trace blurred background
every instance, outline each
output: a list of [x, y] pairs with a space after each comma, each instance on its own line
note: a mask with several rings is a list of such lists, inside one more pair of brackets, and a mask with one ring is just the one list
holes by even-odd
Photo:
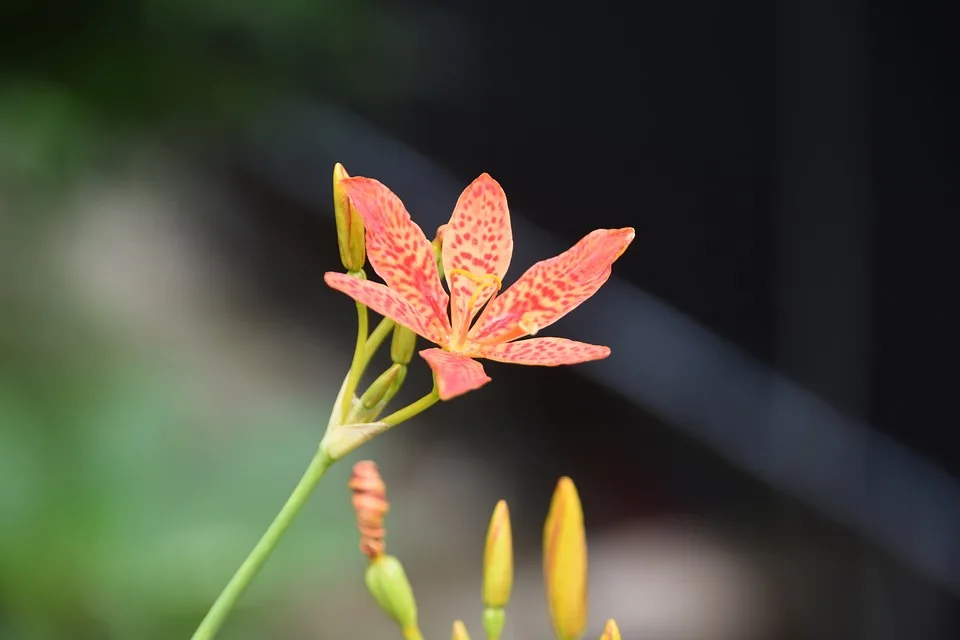
[[[514, 520], [519, 574], [505, 638], [551, 638], [540, 576], [540, 530], [557, 477], [572, 475], [584, 500], [591, 551], [591, 638], [614, 615], [627, 639], [954, 639], [960, 635], [960, 452], [955, 435], [955, 284], [946, 220], [958, 203], [958, 82], [946, 4], [828, 0], [546, 3], [347, 0], [198, 1], [174, 0], [4, 0], [0, 6], [0, 640], [185, 638], [275, 513], [311, 457], [352, 352], [354, 306], [322, 283], [323, 271], [339, 269], [329, 180], [334, 162], [384, 182], [400, 195], [430, 238], [468, 181], [489, 170], [510, 197], [517, 249], [509, 282], [534, 262], [563, 250], [595, 227], [634, 226], [638, 236], [599, 295], [546, 332], [612, 346], [608, 361], [552, 370], [486, 364], [494, 383], [383, 436], [331, 472], [221, 634], [226, 638], [387, 638], [396, 633], [366, 595], [346, 481], [352, 460], [375, 457], [391, 488], [390, 550], [401, 557], [416, 587], [426, 637], [446, 637], [456, 616], [480, 636], [480, 560], [487, 519], [497, 498], [508, 498]], [[430, 385], [425, 365], [416, 363], [403, 397], [418, 398]]]

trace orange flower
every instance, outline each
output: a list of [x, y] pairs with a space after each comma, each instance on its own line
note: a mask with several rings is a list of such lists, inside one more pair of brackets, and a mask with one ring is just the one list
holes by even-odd
[[441, 227], [442, 241], [441, 260], [450, 295], [442, 287], [432, 245], [393, 192], [376, 180], [360, 177], [345, 178], [339, 183], [364, 221], [368, 261], [386, 285], [334, 272], [325, 273], [325, 283], [440, 346], [419, 352], [435, 373], [440, 398], [446, 400], [478, 388], [490, 381], [477, 358], [527, 365], [557, 366], [607, 358], [610, 348], [554, 337], [515, 340], [532, 335], [560, 319], [594, 294], [610, 276], [612, 263], [623, 253], [635, 236], [632, 228], [594, 230], [561, 255], [536, 263], [501, 295], [497, 296], [512, 256], [513, 239], [506, 197], [500, 185], [485, 172], [463, 191], [448, 224]]

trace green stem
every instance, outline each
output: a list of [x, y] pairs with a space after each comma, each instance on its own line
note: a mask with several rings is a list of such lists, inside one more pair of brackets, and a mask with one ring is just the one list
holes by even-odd
[[293, 491], [274, 520], [223, 590], [193, 635], [191, 640], [209, 640], [214, 637], [226, 619], [233, 607], [262, 567], [276, 546], [284, 533], [293, 521], [320, 480], [334, 461], [321, 449], [317, 453]]
[[394, 327], [394, 321], [387, 318], [383, 318], [378, 325], [370, 335], [365, 344], [365, 353], [364, 368], [385, 339], [390, 335]]
[[356, 303], [358, 318], [358, 330], [354, 356], [349, 373], [344, 395], [345, 401], [341, 409], [341, 423], [345, 422], [357, 387], [363, 370], [367, 363], [366, 346], [368, 334], [368, 316], [367, 307], [359, 302]]
[[439, 401], [439, 392], [435, 381], [432, 391], [418, 400], [407, 406], [400, 409], [379, 421], [392, 427], [413, 417], [421, 413]]
[[[330, 466], [336, 462], [322, 445], [300, 480], [274, 520], [227, 584], [193, 635], [191, 640], [211, 640], [216, 635], [237, 602], [272, 553], [282, 537]], [[367, 307], [357, 302], [358, 320], [357, 343], [352, 364], [346, 380], [341, 411], [347, 413], [361, 376], [373, 355], [393, 329], [394, 321], [384, 318], [369, 337]], [[439, 400], [435, 385], [432, 393], [387, 417], [393, 426], [420, 413]]]

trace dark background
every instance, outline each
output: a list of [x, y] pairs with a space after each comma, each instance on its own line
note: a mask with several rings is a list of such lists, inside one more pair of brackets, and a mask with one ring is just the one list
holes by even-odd
[[[779, 597], [759, 635], [778, 638], [951, 638], [957, 633], [956, 598], [960, 591], [960, 543], [955, 536], [960, 502], [928, 501], [931, 491], [957, 497], [960, 467], [951, 394], [955, 351], [950, 216], [958, 204], [956, 55], [947, 3], [697, 1], [569, 4], [506, 2], [358, 2], [186, 3], [136, 2], [6, 2], [0, 14], [0, 201], [8, 246], [24, 247], [59, 225], [65, 200], [92, 175], [125, 175], [130, 147], [142, 144], [231, 204], [196, 217], [194, 237], [225, 266], [241, 297], [320, 338], [351, 336], [349, 305], [322, 285], [322, 272], [338, 267], [329, 197], [329, 170], [339, 160], [354, 174], [376, 176], [398, 192], [430, 238], [462, 187], [484, 170], [504, 185], [513, 211], [567, 247], [595, 227], [635, 226], [638, 238], [614, 268], [615, 278], [663, 302], [749, 357], [749, 365], [812, 393], [858, 430], [838, 458], [818, 454], [819, 441], [797, 416], [798, 474], [826, 478], [822, 495], [766, 472], [763, 437], [777, 435], [777, 400], [751, 409], [753, 431], [711, 433], [662, 412], [650, 398], [611, 388], [589, 373], [607, 365], [628, 378], [676, 365], [651, 352], [620, 356], [626, 347], [642, 344], [651, 318], [610, 314], [596, 338], [579, 333], [621, 306], [613, 293], [602, 307], [586, 304], [550, 334], [605, 341], [615, 349], [609, 363], [544, 371], [488, 364], [493, 385], [434, 411], [437, 421], [404, 431], [426, 452], [442, 443], [465, 447], [495, 474], [508, 473], [512, 496], [544, 507], [514, 513], [519, 547], [536, 557], [545, 502], [557, 475], [574, 476], [596, 532], [673, 517], [700, 519], [749, 549], [796, 562], [764, 573]], [[34, 402], [50, 384], [20, 325], [7, 316], [0, 382]], [[0, 587], [0, 638], [33, 637], [21, 597], [13, 579]], [[0, 275], [27, 318], [52, 312], [33, 303], [12, 249]], [[552, 253], [519, 237], [513, 273]], [[868, 468], [859, 486], [830, 486], [831, 468]], [[77, 637], [76, 621], [99, 613], [61, 614], [49, 637]], [[877, 441], [909, 456], [909, 469], [872, 445]], [[722, 410], [716, 394], [702, 393], [704, 414]], [[90, 637], [125, 637], [91, 621]], [[25, 366], [38, 369], [36, 387], [23, 391]], [[443, 180], [416, 178], [418, 166], [431, 166]], [[853, 496], [828, 508], [816, 495]]]

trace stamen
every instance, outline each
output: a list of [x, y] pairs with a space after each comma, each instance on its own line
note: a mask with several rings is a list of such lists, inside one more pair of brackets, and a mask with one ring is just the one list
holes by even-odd
[[450, 269], [449, 275], [462, 275], [473, 281], [475, 283], [479, 285], [485, 284], [488, 280], [492, 279], [496, 282], [498, 290], [502, 287], [502, 281], [496, 274], [489, 274], [477, 275], [465, 269], [459, 268]]
[[456, 268], [451, 270], [448, 274], [452, 284], [452, 276], [457, 275], [461, 275], [472, 281], [476, 285], [474, 290], [466, 305], [465, 314], [462, 322], [463, 326], [459, 328], [454, 328], [454, 332], [457, 337], [456, 343], [461, 344], [466, 335], [474, 307], [482, 290], [492, 281], [497, 286], [489, 300], [494, 299], [499, 291], [502, 287], [502, 281], [500, 277], [495, 274], [486, 274], [478, 275], [470, 272], [465, 269]]
[[464, 269], [458, 268], [450, 270], [450, 275], [461, 275], [469, 279], [477, 285], [467, 304], [467, 311], [472, 310], [483, 287], [492, 280], [496, 285], [495, 296], [502, 287], [502, 281], [496, 274], [490, 274], [476, 275]]

